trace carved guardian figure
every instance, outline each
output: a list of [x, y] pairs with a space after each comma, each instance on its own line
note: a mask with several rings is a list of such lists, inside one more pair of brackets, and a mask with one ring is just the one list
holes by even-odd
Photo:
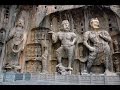
[[52, 33], [52, 39], [55, 44], [59, 39], [61, 41], [61, 45], [56, 51], [58, 63], [59, 64], [55, 67], [61, 67], [62, 65], [61, 58], [62, 60], [62, 54], [65, 50], [66, 55], [68, 58], [69, 63], [68, 64], [68, 70], [71, 70], [69, 71], [73, 70], [71, 66], [72, 62], [74, 58], [75, 49], [76, 35], [74, 32], [70, 32], [70, 25], [68, 21], [69, 20], [63, 20], [62, 23], [62, 27], [61, 31], [60, 31], [56, 33], [52, 31], [48, 33]]
[[[112, 66], [113, 63], [110, 62], [113, 62], [109, 60], [111, 60], [110, 55], [111, 57], [111, 50], [109, 44], [110, 42], [111, 44], [111, 40], [112, 40], [109, 34], [106, 30], [100, 30], [99, 27], [99, 20], [96, 18], [92, 18], [90, 22], [90, 25], [92, 30], [90, 31], [86, 31], [84, 34], [84, 42], [83, 42], [85, 46], [89, 49], [90, 52], [89, 53], [87, 64], [88, 72], [92, 71], [91, 70], [92, 65], [96, 62], [97, 63], [98, 61], [98, 63], [100, 62], [98, 58], [101, 56], [99, 56], [101, 52], [102, 53], [104, 54], [104, 60], [103, 62], [105, 66], [105, 74], [109, 75], [113, 72], [110, 72], [110, 68], [114, 68]], [[92, 43], [93, 44], [88, 43], [88, 41]]]

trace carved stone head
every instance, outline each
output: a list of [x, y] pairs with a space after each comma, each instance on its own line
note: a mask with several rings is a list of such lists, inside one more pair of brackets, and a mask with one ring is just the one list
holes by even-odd
[[118, 45], [116, 44], [118, 44], [117, 40], [113, 40], [114, 44]]
[[95, 29], [98, 29], [99, 27], [99, 22], [98, 18], [92, 18], [90, 21], [90, 26]]
[[16, 25], [16, 27], [22, 27], [23, 29], [24, 25], [24, 20], [20, 18], [17, 22]]
[[70, 29], [70, 25], [68, 20], [63, 20], [61, 26], [62, 24], [62, 28], [61, 29], [65, 31], [69, 31]]

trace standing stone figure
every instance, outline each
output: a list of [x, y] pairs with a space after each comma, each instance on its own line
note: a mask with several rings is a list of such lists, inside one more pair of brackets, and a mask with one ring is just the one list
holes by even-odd
[[20, 18], [16, 24], [15, 27], [13, 27], [9, 34], [8, 39], [7, 41], [12, 40], [10, 47], [11, 47], [12, 51], [15, 56], [14, 65], [13, 63], [12, 67], [16, 68], [16, 67], [20, 69], [19, 64], [19, 62], [21, 51], [23, 51], [26, 38], [25, 35], [24, 22], [23, 18]]
[[43, 46], [44, 46], [44, 50], [45, 49], [43, 54], [42, 55], [42, 73], [48, 73], [47, 70], [47, 66], [48, 54], [48, 47], [46, 41]]
[[115, 70], [116, 72], [120, 72], [120, 67], [119, 58], [118, 57], [114, 57], [114, 64]]
[[[90, 24], [92, 31], [86, 31], [84, 34], [84, 40], [83, 44], [88, 48], [90, 52], [89, 53], [87, 64], [88, 72], [92, 71], [91, 70], [92, 65], [97, 61], [100, 60], [96, 58], [98, 58], [100, 53], [102, 53], [104, 56], [104, 60], [103, 62], [105, 66], [105, 73], [106, 75], [110, 75], [113, 73], [109, 70], [112, 70], [113, 66], [112, 63], [113, 65], [111, 58], [111, 52], [110, 48], [109, 43], [111, 43], [111, 38], [108, 32], [104, 30], [100, 30], [99, 27], [99, 20], [96, 18], [92, 18], [90, 22]], [[93, 44], [88, 43], [88, 41], [92, 43]]]
[[[61, 45], [56, 51], [58, 63], [59, 64], [55, 67], [60, 67], [60, 71], [61, 69], [62, 71], [61, 66], [62, 67], [63, 67], [62, 64], [61, 60], [62, 58], [62, 53], [65, 52], [67, 57], [68, 57], [68, 61], [69, 61], [67, 69], [68, 71], [72, 71], [73, 69], [71, 66], [72, 62], [74, 58], [75, 49], [76, 35], [74, 32], [70, 32], [70, 25], [68, 20], [63, 20], [62, 23], [62, 27], [61, 31], [57, 32], [58, 33], [50, 32], [48, 33], [52, 33], [52, 39], [55, 44], [59, 39], [61, 41]], [[63, 70], [64, 69], [66, 68], [63, 68]], [[63, 71], [66, 71], [64, 70]]]
[[117, 40], [113, 40], [114, 50], [114, 52], [119, 52], [119, 44]]

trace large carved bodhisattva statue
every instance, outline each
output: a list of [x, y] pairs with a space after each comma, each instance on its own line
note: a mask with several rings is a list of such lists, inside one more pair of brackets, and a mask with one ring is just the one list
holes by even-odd
[[[113, 60], [109, 57], [111, 57], [111, 50], [109, 44], [110, 42], [111, 44], [111, 40], [112, 40], [109, 34], [106, 30], [100, 30], [99, 27], [99, 20], [96, 18], [92, 18], [90, 22], [90, 25], [92, 30], [90, 31], [86, 31], [84, 34], [84, 42], [83, 42], [85, 46], [89, 49], [90, 52], [88, 58], [87, 64], [88, 72], [92, 71], [91, 70], [91, 68], [93, 64], [101, 52], [102, 53], [104, 54], [104, 60], [105, 70], [105, 74], [108, 75], [113, 74], [110, 70], [110, 68], [114, 68], [112, 67], [113, 65], [111, 64], [113, 64], [111, 60]], [[91, 44], [87, 42], [89, 41], [92, 42], [92, 45], [89, 45]]]
[[[61, 45], [56, 51], [57, 56], [58, 64], [59, 65], [55, 66], [59, 68], [61, 73], [63, 73], [65, 70], [66, 69], [69, 71], [72, 71], [73, 69], [71, 66], [72, 62], [74, 58], [75, 49], [76, 35], [74, 32], [70, 32], [70, 25], [68, 21], [69, 20], [63, 20], [62, 23], [62, 27], [61, 31], [60, 31], [56, 33], [55, 33], [52, 31], [48, 33], [52, 33], [52, 39], [55, 44], [59, 39], [61, 41]], [[62, 60], [62, 53], [65, 52], [67, 57], [68, 57], [68, 62], [69, 60], [68, 67], [66, 68], [62, 65], [61, 58]]]
[[12, 51], [16, 53], [17, 53], [23, 50], [24, 48], [23, 41], [24, 43], [24, 32], [25, 34], [24, 25], [24, 21], [21, 19], [19, 19], [16, 25], [16, 28], [15, 26], [11, 32], [10, 32], [9, 36], [14, 38], [12, 39], [13, 41], [11, 44]]
[[13, 67], [15, 69], [20, 69], [19, 62], [21, 51], [23, 51], [26, 37], [25, 38], [25, 33], [24, 24], [25, 24], [23, 19], [21, 17], [17, 22], [15, 26], [15, 27], [12, 28], [9, 34], [7, 41], [12, 40], [10, 47], [11, 47], [12, 51], [16, 56], [15, 55], [14, 65], [13, 63], [11, 67]]

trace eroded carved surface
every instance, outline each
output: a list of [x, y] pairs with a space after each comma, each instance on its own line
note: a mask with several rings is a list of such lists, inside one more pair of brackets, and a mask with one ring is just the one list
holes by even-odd
[[[13, 71], [25, 72], [29, 72], [36, 73], [36, 72], [43, 73], [48, 73], [55, 74], [57, 70], [57, 72], [64, 74], [88, 74], [87, 70], [90, 72], [98, 74], [100, 73], [104, 73], [106, 68], [106, 73], [116, 72], [120, 72], [120, 62], [119, 58], [120, 54], [120, 39], [119, 41], [120, 36], [119, 32], [120, 28], [119, 5], [110, 5], [110, 8], [111, 9], [105, 8], [105, 5], [94, 6], [92, 5], [69, 5], [71, 6], [63, 5], [65, 6], [59, 5], [36, 5], [28, 6], [21, 5], [17, 6], [6, 6], [0, 7], [0, 13], [1, 11], [0, 18], [0, 52], [2, 56], [2, 61], [1, 65], [9, 71], [9, 69], [13, 69]], [[89, 22], [92, 20], [90, 19], [95, 17], [97, 17], [99, 21], [99, 30], [96, 30], [90, 26]], [[93, 26], [97, 26], [98, 22], [95, 22]], [[11, 40], [7, 42], [6, 37]], [[48, 33], [51, 29], [52, 34]], [[7, 43], [3, 44], [5, 39]], [[22, 20], [21, 17], [25, 17]], [[60, 26], [62, 22], [63, 26]], [[89, 71], [88, 68], [92, 68]], [[109, 69], [112, 72], [108, 72]], [[2, 30], [2, 28], [6, 30]]]

